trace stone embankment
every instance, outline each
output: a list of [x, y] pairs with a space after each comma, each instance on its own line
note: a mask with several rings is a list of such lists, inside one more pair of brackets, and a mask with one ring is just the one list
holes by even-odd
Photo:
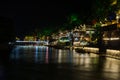
[[[89, 53], [93, 53], [97, 54], [101, 56], [110, 57], [111, 58], [120, 59], [120, 50], [118, 50], [106, 49], [106, 53], [99, 53], [99, 48], [87, 47], [74, 47], [74, 49], [77, 49], [79, 52], [82, 48], [84, 51], [84, 52]], [[79, 49], [80, 50], [78, 50], [78, 49]]]

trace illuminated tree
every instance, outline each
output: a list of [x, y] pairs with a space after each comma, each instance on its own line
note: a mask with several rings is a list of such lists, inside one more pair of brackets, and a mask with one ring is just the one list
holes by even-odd
[[75, 14], [70, 14], [67, 19], [67, 23], [68, 29], [72, 29], [76, 26], [79, 26], [82, 22], [79, 17], [78, 14], [77, 14], [73, 13]]

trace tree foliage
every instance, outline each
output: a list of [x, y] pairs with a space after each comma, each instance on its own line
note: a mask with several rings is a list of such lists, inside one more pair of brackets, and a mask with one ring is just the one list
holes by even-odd
[[103, 20], [107, 17], [108, 17], [109, 14], [113, 13], [116, 9], [116, 5], [111, 5], [111, 3], [115, 0], [94, 0], [92, 8], [92, 13], [93, 19], [97, 19], [98, 21], [102, 21]]

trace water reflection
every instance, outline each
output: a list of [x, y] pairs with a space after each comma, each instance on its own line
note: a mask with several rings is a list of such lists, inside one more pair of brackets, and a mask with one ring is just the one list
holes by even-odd
[[45, 63], [49, 63], [48, 58], [49, 57], [48, 52], [48, 48], [47, 46], [46, 51]]
[[[33, 75], [35, 80], [39, 80], [37, 78], [40, 76], [39, 73], [44, 77], [39, 79], [43, 80], [47, 77], [55, 77], [55, 80], [60, 80], [64, 78], [73, 80], [118, 80], [120, 79], [119, 74], [120, 76], [120, 60], [118, 60], [110, 58], [101, 57], [95, 54], [91, 53], [90, 54], [84, 53], [78, 53], [74, 51], [76, 50], [71, 50], [55, 49], [50, 47], [44, 46], [15, 46], [13, 50], [12, 49], [11, 54], [10, 58], [12, 63], [13, 61], [13, 63], [18, 65], [12, 67], [14, 68], [10, 70], [12, 70], [11, 73], [14, 72], [12, 76], [14, 76], [12, 77], [19, 76], [15, 73], [19, 73], [21, 78], [21, 76], [24, 72], [25, 73], [23, 76], [26, 74], [27, 78], [29, 73], [29, 75]], [[16, 64], [18, 63], [28, 63], [32, 64], [32, 62], [35, 66]], [[28, 71], [31, 70], [31, 73]], [[29, 80], [32, 79], [31, 77]], [[19, 79], [21, 80], [23, 78]], [[16, 80], [19, 78], [15, 79]], [[52, 64], [53, 62], [53, 66]], [[48, 80], [47, 78], [46, 80]], [[35, 73], [37, 74], [34, 74]]]
[[36, 46], [35, 57], [35, 62], [38, 62], [38, 46]]
[[22, 62], [23, 64], [23, 62], [32, 63], [42, 64], [42, 63], [46, 64], [53, 63], [62, 64], [66, 63], [71, 65], [73, 69], [81, 70], [94, 71], [98, 71], [115, 72], [120, 72], [120, 60], [113, 59], [109, 58], [101, 57], [97, 55], [92, 53], [88, 54], [86, 53], [84, 54], [75, 52], [75, 50], [69, 50], [55, 49], [50, 47], [44, 46], [14, 46], [16, 47], [12, 50], [11, 55], [10, 57], [13, 62], [18, 63]]
[[59, 53], [57, 53], [58, 55], [58, 63], [74, 63], [72, 62], [73, 60], [73, 56], [72, 58], [73, 52], [69, 50], [61, 50], [60, 48]]

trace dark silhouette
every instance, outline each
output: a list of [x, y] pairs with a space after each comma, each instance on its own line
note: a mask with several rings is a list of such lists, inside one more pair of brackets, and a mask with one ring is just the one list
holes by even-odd
[[15, 37], [13, 22], [11, 19], [3, 17], [0, 17], [0, 67], [3, 67], [2, 71], [3, 69], [3, 71], [2, 75], [4, 76], [0, 76], [0, 80], [6, 80], [7, 77], [8, 79], [8, 77], [7, 73], [10, 71], [8, 71], [10, 68], [10, 64], [9, 66], [10, 62], [9, 60], [10, 54], [10, 53], [12, 46], [11, 45], [13, 41], [14, 43]]
[[11, 41], [12, 43], [15, 39], [15, 36], [13, 22], [11, 19], [3, 17], [0, 17], [0, 38], [1, 36], [0, 41], [0, 52], [1, 50], [0, 55], [0, 60], [1, 60], [3, 64], [7, 64], [5, 63], [9, 61], [9, 54], [11, 46], [10, 47]]

